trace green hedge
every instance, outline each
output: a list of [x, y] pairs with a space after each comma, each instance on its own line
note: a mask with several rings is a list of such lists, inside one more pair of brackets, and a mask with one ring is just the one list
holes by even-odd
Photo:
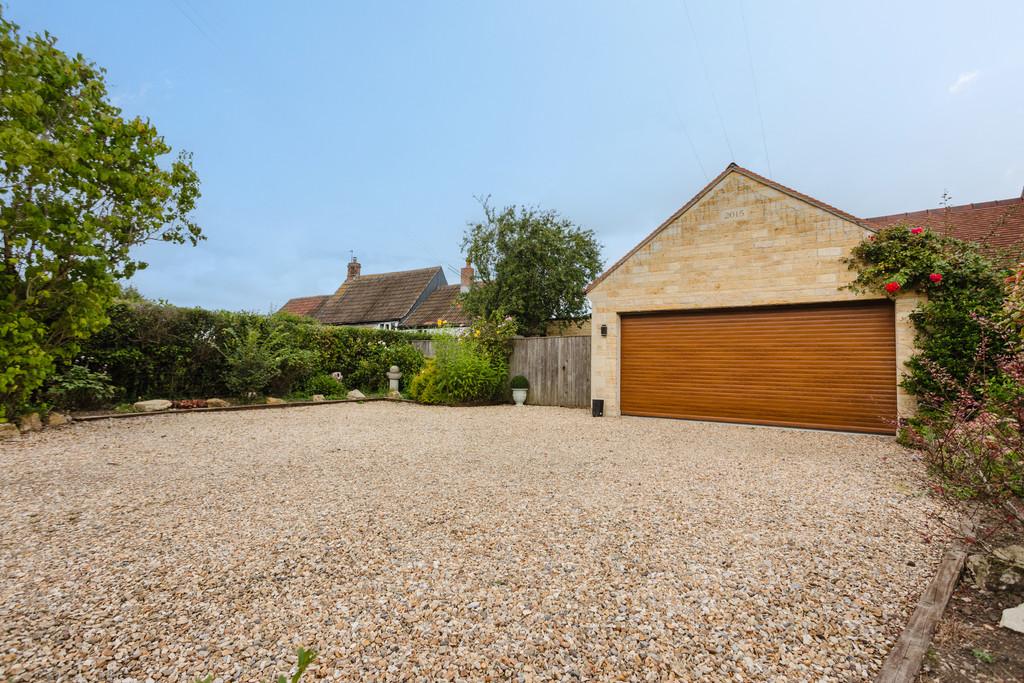
[[424, 365], [423, 355], [409, 342], [415, 336], [399, 331], [327, 326], [286, 314], [266, 315], [205, 310], [144, 302], [121, 302], [109, 308], [110, 325], [85, 343], [75, 363], [96, 372], [105, 372], [127, 401], [149, 398], [202, 398], [237, 395], [243, 386], [257, 393], [280, 395], [304, 391], [314, 377], [339, 371], [344, 375], [344, 386], [370, 392], [384, 391], [387, 386], [386, 371], [396, 364], [410, 381]]

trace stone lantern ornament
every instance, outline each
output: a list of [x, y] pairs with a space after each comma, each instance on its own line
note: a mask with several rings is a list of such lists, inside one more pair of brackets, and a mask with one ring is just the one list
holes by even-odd
[[399, 391], [399, 382], [402, 376], [398, 366], [393, 365], [386, 374], [389, 381], [389, 398], [401, 398], [401, 395]]

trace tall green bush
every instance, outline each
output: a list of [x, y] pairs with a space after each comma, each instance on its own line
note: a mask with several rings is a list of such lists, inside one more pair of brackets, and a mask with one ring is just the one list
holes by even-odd
[[468, 335], [456, 337], [441, 334], [434, 338], [435, 357], [429, 361], [423, 371], [414, 378], [409, 388], [410, 397], [422, 403], [451, 405], [474, 404], [501, 401], [507, 396], [508, 374], [508, 363], [511, 351], [511, 341], [517, 330], [517, 321], [498, 310], [485, 317], [476, 318]]
[[426, 404], [460, 405], [484, 403], [497, 400], [507, 376], [504, 366], [493, 363], [491, 358], [478, 347], [467, 340], [453, 337], [440, 337], [434, 340], [434, 356], [423, 371], [413, 379], [409, 392], [413, 399]]

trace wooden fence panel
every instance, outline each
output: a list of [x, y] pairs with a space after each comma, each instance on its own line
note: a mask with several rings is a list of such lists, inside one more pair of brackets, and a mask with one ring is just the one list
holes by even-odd
[[411, 340], [411, 344], [427, 358], [432, 358], [434, 355], [433, 342], [430, 340]]
[[590, 403], [590, 337], [534, 337], [513, 340], [513, 350], [510, 362], [510, 375], [524, 375], [530, 383], [527, 404], [586, 408]]

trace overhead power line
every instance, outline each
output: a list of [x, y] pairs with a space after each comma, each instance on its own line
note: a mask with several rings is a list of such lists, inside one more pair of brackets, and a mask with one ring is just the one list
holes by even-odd
[[687, 140], [691, 152], [706, 181], [710, 181], [710, 177], [705, 168], [698, 153], [694, 142], [685, 123], [673, 97], [673, 110], [676, 115], [677, 120]]
[[[219, 47], [208, 31], [200, 24], [201, 18], [197, 11], [194, 19], [192, 15], [178, 0], [170, 0], [181, 15], [212, 45], [216, 48]], [[195, 11], [193, 7], [191, 11]]]
[[749, 64], [755, 98], [756, 108], [760, 124], [760, 129], [769, 178], [773, 178], [773, 174], [766, 139], [765, 125], [761, 107], [757, 78], [752, 54], [751, 45], [744, 8], [744, 0], [737, 0], [739, 5]]
[[706, 60], [704, 59], [700, 44], [691, 17], [687, 1], [683, 0], [683, 4], [689, 27], [699, 59], [702, 65], [706, 81], [707, 82], [716, 113], [729, 151], [730, 161], [736, 161], [735, 156], [718, 101]]

